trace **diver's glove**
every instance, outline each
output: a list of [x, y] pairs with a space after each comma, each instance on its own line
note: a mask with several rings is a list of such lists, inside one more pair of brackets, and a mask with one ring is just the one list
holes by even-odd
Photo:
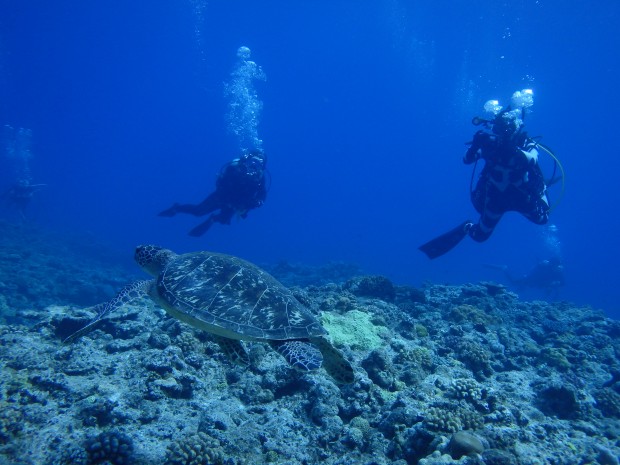
[[471, 164], [480, 157], [479, 153], [479, 149], [483, 146], [484, 140], [488, 137], [488, 133], [482, 130], [478, 130], [474, 135], [472, 142], [468, 143], [470, 145], [465, 154], [462, 161], [466, 164]]

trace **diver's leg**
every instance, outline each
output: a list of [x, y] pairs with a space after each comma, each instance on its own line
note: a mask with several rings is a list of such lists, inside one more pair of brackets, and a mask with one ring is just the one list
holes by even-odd
[[521, 211], [524, 216], [536, 224], [542, 225], [548, 223], [549, 212], [550, 210], [546, 194], [544, 194], [540, 197], [538, 197], [528, 204], [527, 208]]
[[158, 213], [158, 216], [165, 217], [170, 217], [174, 216], [178, 213], [178, 209], [180, 205], [176, 202], [173, 206]]
[[471, 201], [476, 211], [480, 214], [482, 214], [484, 210], [484, 206], [486, 197], [486, 183], [480, 180], [475, 189], [471, 193]]
[[159, 213], [159, 216], [170, 217], [175, 215], [178, 213], [184, 213], [196, 216], [203, 216], [212, 212], [219, 208], [219, 196], [216, 191], [207, 197], [199, 204], [180, 204], [176, 203], [171, 207]]
[[484, 242], [490, 237], [499, 221], [500, 221], [504, 213], [509, 210], [507, 197], [505, 192], [499, 191], [488, 179], [487, 182], [476, 187], [476, 191], [472, 197], [476, 196], [478, 198], [472, 200], [476, 209], [480, 214], [480, 218], [477, 224], [472, 226], [468, 232], [471, 238], [477, 242]]
[[476, 242], [484, 242], [489, 238], [503, 215], [503, 212], [494, 211], [494, 210], [490, 208], [490, 203], [488, 198], [484, 201], [484, 206], [479, 220], [477, 224], [472, 225], [468, 232], [469, 236]]
[[216, 191], [205, 198], [200, 204], [196, 205], [181, 205], [179, 210], [183, 213], [191, 214], [195, 216], [203, 216], [213, 212], [219, 208], [221, 208], [221, 203], [220, 194]]
[[227, 206], [223, 208], [222, 208], [220, 212], [218, 214], [214, 216], [214, 220], [222, 224], [229, 225], [230, 225], [233, 215], [234, 217], [235, 211], [232, 207]]
[[464, 227], [467, 234], [474, 240], [478, 242], [482, 242], [489, 238], [495, 225], [488, 227], [484, 225], [488, 222], [488, 218], [485, 218], [485, 213], [487, 209], [488, 199], [488, 190], [489, 182], [485, 177], [481, 177], [478, 182], [475, 188], [471, 193], [471, 202], [477, 212], [481, 215], [478, 224], [466, 223]]
[[229, 225], [234, 214], [235, 210], [229, 207], [223, 207], [219, 213], [210, 215], [207, 220], [191, 230], [188, 235], [192, 236], [197, 237], [202, 235], [211, 227], [213, 223], [217, 222], [221, 224]]
[[188, 234], [191, 236], [195, 237], [199, 237], [201, 236], [209, 230], [212, 225], [215, 221], [215, 216], [211, 214], [207, 220], [192, 229]]

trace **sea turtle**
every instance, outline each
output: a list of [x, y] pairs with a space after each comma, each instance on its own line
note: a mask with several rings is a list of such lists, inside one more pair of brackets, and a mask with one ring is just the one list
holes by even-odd
[[268, 273], [249, 262], [233, 256], [205, 251], [181, 254], [153, 245], [141, 245], [136, 248], [134, 259], [143, 270], [152, 275], [155, 279], [134, 282], [124, 287], [112, 300], [96, 307], [97, 316], [84, 327], [64, 340], [72, 341], [87, 332], [106, 315], [137, 298], [147, 295], [172, 316], [195, 327], [209, 332], [233, 360], [247, 364], [249, 360], [241, 340], [267, 342], [285, 358], [291, 366], [300, 371], [318, 370], [322, 365], [336, 381], [343, 384], [351, 383], [354, 379], [353, 368], [338, 350], [331, 345], [325, 337], [326, 332], [319, 322], [293, 295], [288, 289]]

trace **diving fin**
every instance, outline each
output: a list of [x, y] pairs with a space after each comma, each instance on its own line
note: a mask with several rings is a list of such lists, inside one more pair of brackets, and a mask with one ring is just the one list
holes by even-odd
[[449, 231], [435, 238], [419, 247], [419, 249], [427, 255], [430, 259], [434, 259], [448, 252], [452, 249], [466, 236], [469, 229], [468, 225], [472, 225], [472, 221], [466, 221]]

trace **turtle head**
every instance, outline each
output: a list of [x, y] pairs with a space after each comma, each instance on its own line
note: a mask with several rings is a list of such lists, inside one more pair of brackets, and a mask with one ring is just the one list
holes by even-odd
[[172, 258], [176, 256], [176, 253], [158, 246], [150, 245], [139, 245], [136, 249], [134, 257], [135, 260], [142, 269], [153, 276], [157, 276], [162, 271]]

